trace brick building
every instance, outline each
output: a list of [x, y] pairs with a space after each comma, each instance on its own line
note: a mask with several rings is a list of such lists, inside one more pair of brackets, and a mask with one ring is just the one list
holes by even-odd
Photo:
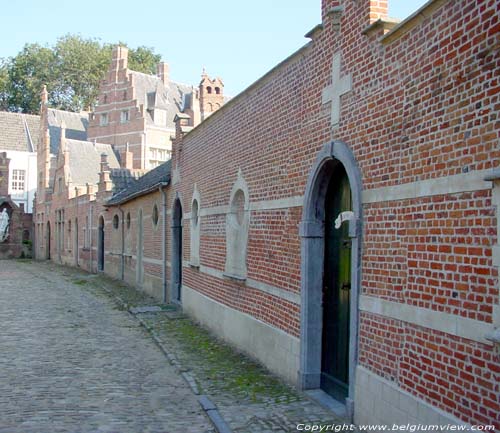
[[175, 132], [174, 117], [176, 113], [184, 110], [187, 100], [194, 111], [196, 124], [223, 105], [223, 83], [219, 78], [211, 79], [204, 72], [198, 89], [171, 81], [169, 77], [169, 67], [165, 62], [158, 63], [157, 76], [132, 71], [128, 69], [128, 50], [124, 47], [116, 47], [113, 51], [112, 62], [106, 78], [101, 82], [98, 106], [90, 118], [88, 130], [88, 139], [111, 144], [119, 155], [123, 156], [127, 146], [132, 155], [132, 168], [149, 170], [170, 159], [172, 148], [171, 138]]
[[25, 212], [24, 203], [16, 203], [9, 192], [11, 170], [10, 167], [11, 160], [7, 156], [7, 152], [0, 152], [0, 259], [20, 258], [31, 257], [32, 251], [32, 214]]
[[36, 170], [37, 159], [36, 154], [38, 140], [40, 116], [18, 113], [4, 112], [0, 112], [0, 152], [5, 152], [10, 161], [8, 177], [9, 177], [9, 183], [7, 192], [18, 206], [22, 204], [27, 212], [31, 214], [35, 191], [37, 187]]
[[432, 0], [399, 24], [387, 18], [387, 0], [322, 0], [322, 23], [306, 34], [311, 41], [199, 125], [188, 101], [177, 114], [172, 159], [115, 194], [106, 185], [109, 170], [103, 165], [90, 228], [90, 264], [102, 257], [102, 271], [143, 288], [161, 299], [179, 303], [188, 314], [301, 389], [314, 390], [336, 402], [336, 407], [359, 423], [414, 424], [491, 424], [500, 427], [500, 329], [498, 216], [500, 171], [499, 77], [500, 65], [500, 3], [495, 0]]
[[[38, 182], [35, 215], [36, 255], [37, 259], [52, 259], [65, 264], [76, 265], [92, 272], [104, 270], [105, 257], [104, 246], [110, 240], [104, 237], [104, 228], [113, 222], [106, 220], [104, 204], [114, 195], [137, 183], [139, 188], [145, 180], [137, 182], [137, 178], [171, 157], [171, 140], [175, 133], [174, 117], [176, 113], [185, 112], [189, 114], [189, 128], [193, 128], [224, 104], [223, 81], [219, 78], [211, 78], [204, 72], [197, 88], [173, 82], [169, 78], [169, 66], [163, 62], [158, 65], [156, 76], [144, 74], [128, 69], [128, 49], [118, 46], [112, 50], [112, 59], [106, 78], [101, 82], [98, 105], [94, 112], [73, 113], [49, 108], [47, 89], [43, 89], [41, 96], [40, 134], [37, 157], [37, 174]], [[125, 257], [123, 252], [106, 251], [106, 259], [111, 263], [116, 255], [121, 254], [118, 263]], [[151, 285], [150, 278], [146, 275], [145, 282]], [[107, 264], [107, 270], [111, 269], [112, 264]]]

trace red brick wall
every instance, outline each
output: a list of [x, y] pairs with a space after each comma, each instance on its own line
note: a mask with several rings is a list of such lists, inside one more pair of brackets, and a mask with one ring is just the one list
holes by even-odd
[[[240, 168], [249, 187], [251, 203], [302, 196], [313, 162], [322, 145], [332, 139], [342, 140], [350, 146], [362, 171], [364, 191], [499, 167], [500, 124], [496, 112], [500, 108], [498, 72], [500, 68], [498, 44], [500, 5], [494, 0], [445, 2], [427, 18], [406, 25], [407, 32], [381, 44], [383, 29], [362, 33], [376, 18], [385, 16], [385, 2], [344, 2], [341, 32], [336, 32], [330, 18], [325, 15], [324, 30], [315, 32], [313, 41], [182, 139], [182, 152], [174, 152], [174, 166], [179, 165], [181, 181], [172, 188], [183, 197], [184, 213], [189, 212], [195, 182], [201, 194], [201, 210], [229, 204], [230, 191]], [[491, 202], [491, 188], [478, 191], [365, 204], [362, 261], [362, 294], [492, 323], [492, 307], [498, 303], [498, 270], [491, 261], [492, 247], [497, 241], [495, 210]], [[379, 316], [360, 314], [360, 364], [392, 380], [411, 393], [471, 423], [498, 423], [499, 403], [499, 358], [493, 347]], [[251, 212], [248, 251], [248, 277], [298, 294], [300, 285], [300, 241], [298, 229], [302, 208], [294, 208]], [[230, 280], [217, 278], [193, 269], [183, 270], [186, 285], [234, 309], [244, 312], [297, 336], [300, 328], [300, 307]], [[224, 272], [225, 258], [225, 215], [202, 216], [200, 260], [202, 265]], [[330, 130], [330, 105], [321, 105], [321, 92], [330, 82], [332, 55], [342, 52], [342, 75], [352, 74], [353, 90], [342, 98], [340, 127]], [[184, 257], [187, 258], [189, 220], [185, 221]], [[337, 2], [323, 2], [324, 13]]]

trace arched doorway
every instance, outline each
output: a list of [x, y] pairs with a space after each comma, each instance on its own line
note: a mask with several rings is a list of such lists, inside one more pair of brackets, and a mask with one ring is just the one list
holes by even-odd
[[98, 252], [97, 256], [98, 262], [97, 267], [98, 271], [104, 271], [104, 261], [105, 252], [104, 254], [105, 240], [104, 219], [101, 215], [99, 218], [98, 231]]
[[348, 415], [352, 417], [354, 396], [354, 375], [357, 358], [358, 308], [358, 295], [360, 275], [361, 222], [362, 218], [361, 193], [361, 173], [352, 152], [344, 142], [334, 141], [325, 145], [317, 158], [307, 184], [302, 221], [300, 225], [301, 247], [301, 352], [299, 381], [303, 389], [320, 388], [345, 405]]
[[137, 244], [136, 261], [136, 281], [137, 285], [141, 287], [143, 284], [144, 275], [143, 258], [144, 247], [143, 224], [143, 213], [141, 208], [138, 212], [137, 227], [137, 241], [136, 246]]
[[348, 395], [349, 379], [348, 362], [349, 342], [349, 329], [351, 277], [351, 262], [350, 258], [351, 244], [348, 228], [348, 220], [341, 221], [352, 209], [351, 192], [346, 172], [342, 164], [336, 163], [326, 192], [325, 205], [325, 245], [322, 301], [323, 305], [322, 332], [322, 358], [320, 387], [339, 401], [343, 401]]
[[179, 198], [177, 197], [174, 202], [172, 217], [172, 264], [171, 273], [172, 301], [181, 302], [182, 298], [182, 263], [183, 259], [182, 252], [183, 248], [182, 241], [182, 206]]
[[46, 232], [46, 247], [45, 258], [48, 260], [52, 259], [51, 258], [51, 230], [50, 221], [47, 221]]

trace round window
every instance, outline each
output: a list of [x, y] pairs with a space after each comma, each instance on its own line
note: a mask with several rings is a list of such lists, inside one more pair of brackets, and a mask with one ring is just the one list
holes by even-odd
[[153, 208], [152, 217], [153, 224], [156, 226], [158, 222], [159, 218], [158, 208], [156, 204], [155, 204]]
[[119, 225], [119, 219], [118, 215], [115, 214], [113, 218], [113, 227], [114, 229], [118, 229]]

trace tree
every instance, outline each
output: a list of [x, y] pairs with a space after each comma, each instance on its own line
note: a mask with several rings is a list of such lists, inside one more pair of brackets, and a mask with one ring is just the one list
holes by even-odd
[[[63, 110], [78, 111], [91, 108], [96, 104], [99, 87], [99, 81], [103, 79], [111, 61], [111, 52], [114, 44], [103, 44], [97, 39], [85, 39], [78, 35], [68, 34], [58, 39], [55, 45], [51, 47], [34, 44], [26, 44], [22, 51], [12, 58], [0, 60], [0, 109], [30, 113], [39, 113], [39, 95], [43, 85], [47, 85], [50, 105]], [[129, 49], [129, 67], [134, 70], [147, 73], [155, 73], [157, 64], [160, 60], [160, 55], [154, 53], [153, 48], [141, 46], [135, 49]]]

